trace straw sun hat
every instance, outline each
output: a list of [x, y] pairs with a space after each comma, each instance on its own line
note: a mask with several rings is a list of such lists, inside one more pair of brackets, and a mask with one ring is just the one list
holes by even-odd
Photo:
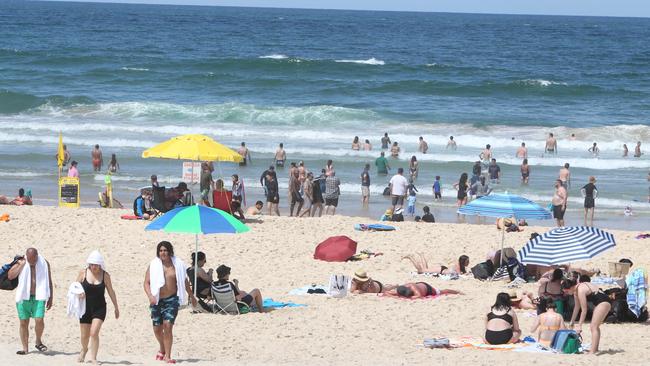
[[511, 302], [521, 301], [521, 298], [518, 294], [516, 290], [510, 290], [507, 292], [510, 298]]
[[355, 272], [353, 277], [356, 281], [361, 282], [365, 282], [369, 280], [369, 278], [365, 270], [360, 269], [356, 271]]

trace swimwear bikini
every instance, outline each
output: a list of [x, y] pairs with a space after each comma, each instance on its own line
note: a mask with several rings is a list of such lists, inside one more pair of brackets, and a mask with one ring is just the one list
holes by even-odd
[[601, 303], [608, 302], [609, 304], [609, 296], [603, 292], [601, 291], [603, 290], [598, 289], [598, 292], [593, 292], [590, 294], [586, 296], [587, 302], [588, 301], [593, 303], [594, 307], [598, 306]]
[[381, 282], [374, 280], [372, 281], [377, 284], [379, 287], [379, 292], [380, 294], [383, 290], [383, 286]]
[[[560, 327], [558, 326], [550, 326], [539, 324], [540, 334], [544, 331], [556, 331], [560, 329]], [[540, 343], [548, 347], [550, 346], [552, 342], [552, 338], [548, 340], [543, 340], [540, 336], [539, 343]]]
[[425, 282], [416, 282], [416, 286], [418, 284], [424, 284], [427, 290], [425, 296], [434, 296], [436, 293], [435, 289], [432, 286]]
[[[493, 345], [506, 344], [512, 339], [513, 335], [513, 331], [512, 327], [513, 323], [513, 317], [507, 313], [502, 315], [496, 315], [491, 311], [487, 316], [488, 322], [493, 319], [500, 319], [505, 321], [511, 325], [511, 328], [506, 329], [498, 331], [486, 330], [485, 337], [486, 342]], [[507, 310], [510, 311], [510, 309]]]

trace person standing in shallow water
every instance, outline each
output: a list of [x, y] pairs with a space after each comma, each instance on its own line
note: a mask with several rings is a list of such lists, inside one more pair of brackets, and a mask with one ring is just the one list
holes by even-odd
[[91, 154], [93, 169], [96, 172], [100, 172], [103, 164], [103, 157], [102, 152], [98, 144], [96, 144], [94, 148], [91, 152]]
[[386, 149], [388, 149], [390, 144], [391, 144], [391, 141], [388, 135], [388, 133], [385, 133], [383, 137], [381, 139], [381, 148], [385, 150]]
[[584, 217], [584, 225], [593, 226], [593, 222], [595, 207], [595, 199], [598, 195], [598, 191], [595, 185], [596, 179], [594, 176], [590, 176], [589, 181], [586, 185], [581, 188], [581, 192], [584, 198], [584, 211], [585, 209]]

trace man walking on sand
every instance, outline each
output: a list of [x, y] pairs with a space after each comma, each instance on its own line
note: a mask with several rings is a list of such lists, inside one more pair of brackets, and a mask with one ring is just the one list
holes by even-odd
[[155, 359], [169, 363], [177, 363], [171, 357], [173, 338], [173, 326], [177, 316], [179, 307], [187, 302], [186, 294], [190, 297], [192, 305], [196, 307], [197, 301], [192, 292], [189, 281], [186, 276], [186, 266], [180, 258], [175, 257], [172, 244], [166, 241], [161, 241], [157, 246], [157, 257], [152, 260], [145, 274], [144, 289], [149, 301], [154, 334], [159, 344], [159, 350]]
[[557, 222], [557, 227], [564, 227], [564, 216], [567, 206], [567, 202], [568, 196], [567, 191], [560, 179], [557, 179], [555, 185], [555, 191], [552, 200], [553, 211], [553, 215]]
[[42, 337], [44, 329], [44, 319], [45, 311], [51, 309], [53, 302], [53, 290], [51, 278], [51, 274], [49, 262], [43, 257], [39, 255], [37, 249], [33, 248], [29, 248], [26, 252], [25, 256], [19, 259], [10, 269], [8, 273], [8, 279], [11, 280], [18, 278], [18, 285], [16, 289], [16, 306], [20, 322], [20, 337], [22, 345], [22, 350], [17, 351], [16, 354], [25, 356], [28, 352], [29, 326], [30, 318], [35, 318], [35, 348], [41, 352], [45, 352], [49, 349], [42, 343]]

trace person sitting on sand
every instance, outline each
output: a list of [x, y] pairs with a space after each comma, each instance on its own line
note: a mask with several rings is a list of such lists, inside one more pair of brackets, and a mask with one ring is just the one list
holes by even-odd
[[440, 264], [433, 265], [429, 265], [423, 253], [405, 255], [402, 259], [408, 259], [415, 267], [418, 274], [435, 274], [442, 275], [455, 273], [458, 274], [467, 274], [470, 262], [468, 255], [461, 255], [456, 264], [451, 265], [451, 268], [445, 266]]
[[425, 282], [417, 282], [415, 283], [408, 283], [400, 285], [393, 289], [386, 291], [386, 295], [394, 297], [400, 297], [413, 299], [444, 295], [455, 295], [453, 294], [463, 295], [462, 292], [450, 289], [437, 289]]
[[246, 215], [257, 216], [262, 215], [263, 202], [261, 201], [257, 201], [254, 206], [248, 207], [248, 209], [246, 211]]
[[33, 203], [31, 198], [31, 194], [25, 194], [25, 190], [21, 187], [18, 192], [18, 196], [16, 197], [12, 200], [11, 201], [5, 196], [0, 195], [0, 204], [6, 204], [19, 206], [28, 205], [32, 205]]
[[199, 251], [198, 253], [192, 253], [191, 256], [192, 262], [190, 267], [186, 269], [187, 277], [192, 285], [192, 289], [195, 290], [195, 268], [199, 267], [196, 273], [196, 293], [198, 297], [205, 298], [210, 296], [211, 286], [213, 279], [213, 271], [211, 268], [206, 272], [203, 267], [205, 266], [206, 260], [206, 256], [204, 252]]
[[557, 331], [566, 328], [562, 315], [556, 312], [556, 304], [553, 302], [546, 302], [546, 311], [537, 317], [531, 329], [531, 334], [538, 330], [537, 338], [538, 342], [547, 347], [550, 347], [552, 341]]
[[486, 329], [484, 339], [486, 343], [494, 345], [513, 343], [518, 342], [521, 332], [516, 314], [513, 310], [509, 293], [502, 292], [497, 295], [496, 300], [490, 311], [487, 315], [485, 321], [485, 325]]
[[351, 282], [350, 292], [355, 294], [374, 293], [382, 293], [393, 289], [397, 286], [393, 285], [385, 285], [378, 281], [373, 279], [368, 276], [365, 270], [360, 269], [355, 272]]
[[236, 301], [241, 301], [245, 303], [249, 306], [252, 306], [254, 302], [256, 307], [261, 313], [268, 312], [263, 306], [263, 302], [262, 297], [260, 290], [256, 288], [250, 291], [251, 292], [246, 292], [238, 288], [238, 284], [237, 280], [229, 281], [229, 277], [231, 272], [231, 268], [224, 265], [220, 265], [217, 269], [217, 275], [218, 279], [216, 282], [217, 285], [229, 284], [233, 291], [235, 295]]

